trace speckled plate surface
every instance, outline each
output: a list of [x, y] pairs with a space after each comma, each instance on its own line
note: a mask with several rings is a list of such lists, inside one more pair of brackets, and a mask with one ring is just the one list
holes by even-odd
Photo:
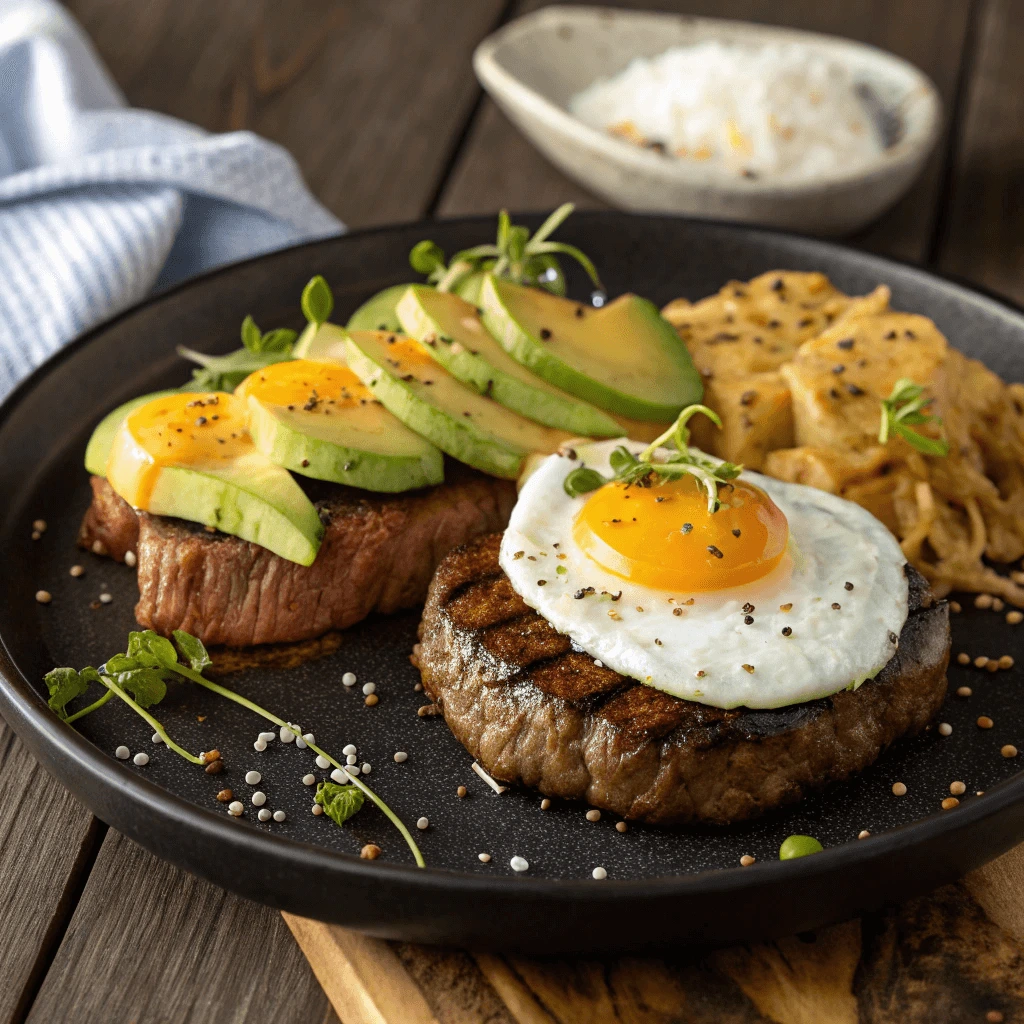
[[[155, 852], [225, 887], [279, 908], [403, 939], [540, 951], [617, 949], [669, 942], [726, 942], [814, 928], [924, 891], [990, 859], [1024, 837], [1024, 783], [1017, 760], [1000, 757], [1002, 744], [1024, 745], [1020, 668], [992, 675], [953, 665], [942, 719], [954, 727], [945, 739], [934, 730], [894, 748], [862, 776], [788, 810], [743, 827], [716, 831], [616, 829], [613, 816], [590, 824], [581, 805], [557, 804], [543, 813], [536, 793], [513, 789], [498, 797], [470, 769], [471, 760], [440, 719], [418, 718], [417, 673], [408, 660], [419, 615], [378, 616], [346, 632], [337, 653], [297, 668], [247, 670], [229, 684], [310, 729], [335, 754], [350, 741], [373, 767], [371, 783], [407, 823], [427, 815], [430, 829], [417, 834], [429, 868], [417, 870], [401, 838], [370, 805], [342, 829], [310, 813], [311, 794], [300, 778], [315, 769], [310, 752], [273, 742], [264, 754], [252, 750], [260, 719], [203, 691], [174, 686], [159, 713], [171, 733], [192, 749], [219, 748], [229, 768], [213, 778], [150, 742], [150, 730], [126, 709], [109, 705], [72, 730], [47, 711], [41, 678], [55, 664], [97, 664], [120, 649], [134, 623], [135, 580], [131, 569], [77, 550], [73, 541], [90, 493], [81, 457], [91, 427], [115, 404], [139, 393], [180, 383], [188, 374], [175, 345], [222, 352], [236, 346], [239, 321], [250, 311], [262, 326], [297, 325], [297, 296], [312, 273], [323, 272], [333, 286], [341, 319], [377, 289], [409, 279], [406, 252], [419, 238], [432, 237], [450, 252], [491, 236], [493, 218], [363, 232], [278, 253], [214, 273], [146, 303], [77, 341], [23, 384], [0, 410], [0, 548], [4, 570], [0, 599], [0, 710], [42, 763], [101, 818]], [[701, 297], [727, 281], [779, 267], [826, 271], [846, 292], [865, 292], [881, 281], [893, 287], [893, 306], [931, 315], [954, 344], [1012, 380], [1024, 376], [1024, 316], [999, 301], [910, 267], [824, 243], [736, 226], [614, 213], [576, 215], [560, 234], [595, 258], [611, 293], [636, 289], [660, 304], [675, 296]], [[954, 618], [954, 651], [1024, 658], [1024, 633], [1007, 626], [1000, 615], [969, 610]], [[269, 808], [287, 811], [285, 823], [259, 823], [251, 806], [237, 821], [213, 797], [225, 785], [247, 799], [244, 773], [261, 770]], [[827, 848], [820, 856], [777, 862], [779, 842], [790, 833], [813, 833]], [[340, 680], [347, 669], [376, 684], [380, 703], [371, 708]], [[964, 780], [968, 793], [954, 811], [939, 810], [951, 780]], [[141, 768], [112, 757], [120, 742], [152, 758]], [[375, 863], [358, 859], [359, 848], [372, 840], [384, 851]], [[40, 516], [51, 524], [41, 541], [30, 540], [31, 522]], [[517, 876], [508, 865], [513, 854], [527, 858], [531, 870]], [[32, 596], [41, 586], [53, 592], [53, 604], [40, 607]], [[989, 731], [973, 724], [984, 713], [996, 722]], [[909, 787], [902, 799], [890, 793], [897, 779]], [[965, 682], [975, 691], [967, 700], [953, 694]], [[607, 881], [590, 879], [597, 864], [607, 869]], [[75, 580], [67, 570], [78, 561], [87, 571]], [[748, 852], [758, 859], [749, 869], [737, 865]], [[410, 754], [404, 765], [391, 760], [396, 749]]]

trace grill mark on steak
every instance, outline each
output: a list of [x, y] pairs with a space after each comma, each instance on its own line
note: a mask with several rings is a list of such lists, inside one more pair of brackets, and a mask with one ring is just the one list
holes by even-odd
[[416, 659], [428, 695], [441, 706], [451, 730], [492, 775], [506, 782], [522, 782], [552, 796], [577, 799], [653, 825], [698, 822], [722, 824], [756, 816], [866, 768], [894, 739], [923, 730], [942, 703], [950, 644], [947, 605], [934, 599], [926, 581], [908, 565], [909, 611], [896, 654], [877, 676], [857, 689], [793, 706], [770, 710], [720, 709], [676, 698], [598, 665], [521, 600], [498, 565], [500, 534], [479, 538], [448, 556], [440, 565], [427, 598]]
[[140, 598], [135, 610], [138, 623], [166, 635], [179, 628], [199, 636], [206, 644], [236, 647], [307, 640], [356, 623], [372, 612], [391, 612], [421, 604], [436, 566], [448, 552], [476, 536], [505, 528], [515, 497], [514, 483], [489, 477], [452, 462], [446, 465], [445, 484], [399, 495], [377, 495], [344, 486], [303, 481], [326, 528], [317, 559], [308, 568], [292, 563], [253, 543], [180, 520], [134, 512], [101, 477], [92, 479], [93, 499], [80, 531], [79, 544], [89, 548], [99, 538], [110, 553], [122, 559], [126, 550], [137, 551]]

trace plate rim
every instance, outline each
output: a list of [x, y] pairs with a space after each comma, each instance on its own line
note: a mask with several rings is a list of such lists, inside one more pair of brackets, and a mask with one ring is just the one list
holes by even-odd
[[[244, 854], [271, 851], [297, 869], [344, 876], [350, 881], [379, 881], [383, 876], [403, 883], [411, 892], [443, 889], [464, 895], [495, 894], [612, 903], [639, 897], [710, 895], [764, 888], [796, 878], [815, 880], [938, 840], [971, 833], [980, 825], [993, 821], [1024, 800], [1024, 769], [985, 792], [985, 799], [959, 806], [954, 814], [938, 812], [862, 840], [851, 840], [812, 856], [789, 861], [759, 861], [748, 867], [713, 868], [691, 873], [642, 878], [607, 879], [597, 886], [590, 878], [549, 878], [527, 875], [487, 875], [427, 865], [426, 870], [406, 863], [365, 862], [356, 855], [245, 827], [229, 817], [181, 797], [138, 774], [108, 770], [121, 767], [82, 734], [62, 722], [49, 709], [36, 689], [14, 662], [0, 626], [0, 713], [44, 768], [55, 760], [67, 760], [79, 779], [110, 789], [129, 801], [135, 815], [155, 815], [173, 825], [192, 829], [203, 842], [213, 841]], [[161, 290], [92, 328], [59, 349], [16, 386], [0, 404], [0, 432], [15, 409], [49, 373], [112, 326], [161, 301], [247, 266], [304, 250], [335, 245], [347, 239], [381, 235], [421, 227], [425, 232], [443, 225], [493, 224], [493, 213], [438, 220], [418, 220], [372, 227], [309, 241], [218, 267]], [[967, 299], [982, 299], [1018, 320], [1024, 333], [1024, 308], [1005, 296], [951, 274], [927, 269], [909, 260], [872, 253], [852, 245], [771, 228], [706, 218], [609, 210], [577, 211], [574, 221], [602, 218], [671, 221], [723, 230], [736, 236], [763, 235], [903, 268], [924, 279], [937, 280], [954, 287]], [[1015, 843], [1011, 838], [997, 852], [977, 857], [967, 848], [961, 854], [961, 863], [977, 868]], [[84, 786], [57, 779], [96, 814], [79, 792]], [[542, 219], [544, 213], [515, 213], [520, 220]], [[146, 847], [145, 835], [133, 838]]]

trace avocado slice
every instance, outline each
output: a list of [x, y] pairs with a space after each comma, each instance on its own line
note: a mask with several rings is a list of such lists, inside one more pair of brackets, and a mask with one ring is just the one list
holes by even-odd
[[84, 462], [86, 470], [93, 476], [106, 477], [108, 461], [112, 443], [117, 430], [129, 413], [155, 399], [178, 393], [176, 388], [140, 396], [122, 404], [104, 417], [94, 430], [87, 445]]
[[395, 313], [396, 304], [409, 286], [403, 284], [389, 287], [375, 294], [354, 312], [346, 325], [349, 330], [378, 330], [401, 331], [401, 325]]
[[643, 421], [672, 421], [683, 407], [700, 401], [703, 391], [701, 379], [676, 332], [651, 302], [628, 293], [597, 309], [537, 289], [486, 276], [481, 292], [484, 324], [509, 354], [553, 385], [613, 413]]
[[397, 304], [396, 311], [405, 333], [427, 345], [432, 356], [455, 377], [508, 408], [539, 423], [566, 430], [577, 435], [596, 437], [621, 437], [624, 431], [614, 419], [597, 408], [563, 392], [527, 369], [509, 355], [485, 329], [477, 308], [453, 293], [441, 292], [427, 286], [410, 286]]
[[516, 479], [527, 455], [532, 452], [552, 453], [572, 437], [569, 433], [541, 425], [521, 416], [460, 382], [435, 361], [427, 347], [414, 339], [389, 332], [356, 332], [349, 332], [345, 343], [348, 364], [390, 412], [451, 456], [494, 476]]
[[[245, 405], [228, 393], [185, 393], [173, 392], [140, 403], [119, 421], [111, 437], [105, 475], [114, 490], [134, 507], [156, 514], [198, 522], [255, 543], [297, 564], [310, 565], [315, 558], [324, 532], [316, 509], [288, 471], [272, 462], [256, 449], [246, 429]], [[92, 456], [100, 452], [98, 440]]]
[[379, 492], [393, 493], [441, 483], [444, 475], [442, 452], [391, 415], [347, 366], [331, 361], [302, 359], [274, 364], [249, 376], [234, 392], [247, 406], [249, 430], [257, 449], [273, 462], [299, 474]]

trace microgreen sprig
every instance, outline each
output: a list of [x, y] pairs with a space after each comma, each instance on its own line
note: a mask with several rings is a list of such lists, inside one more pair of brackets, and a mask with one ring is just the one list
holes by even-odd
[[[608, 482], [624, 483], [628, 486], [651, 486], [655, 478], [667, 480], [693, 476], [706, 491], [710, 515], [717, 512], [721, 506], [717, 488], [740, 476], [743, 465], [715, 460], [698, 449], [689, 447], [690, 432], [686, 424], [697, 412], [705, 415], [721, 429], [721, 420], [714, 411], [704, 405], [692, 405], [683, 409], [672, 426], [661, 435], [637, 456], [620, 444], [608, 456], [614, 476], [608, 478], [592, 468], [580, 467], [570, 472], [563, 483], [564, 490], [573, 498], [594, 490]], [[670, 440], [676, 449], [655, 462], [655, 454]]]
[[[56, 668], [46, 675], [50, 707], [62, 719], [71, 723], [98, 709], [113, 696], [117, 696], [146, 721], [169, 748], [190, 762], [203, 765], [204, 759], [187, 751], [171, 739], [163, 726], [147, 709], [159, 703], [166, 695], [168, 678], [180, 677], [248, 709], [266, 720], [299, 736], [303, 735], [302, 728], [264, 708], [248, 698], [206, 678], [201, 673], [213, 663], [204, 645], [197, 637], [180, 630], [173, 633], [174, 643], [150, 630], [130, 632], [127, 653], [115, 655], [98, 668], [87, 667], [79, 672], [71, 668]], [[306, 746], [346, 774], [350, 783], [381, 810], [404, 838], [419, 868], [426, 866], [423, 856], [408, 829], [386, 803], [358, 777], [349, 773], [346, 767], [314, 742], [306, 739]], [[331, 818], [340, 824], [359, 809], [362, 800], [337, 796], [338, 783], [324, 783], [318, 788], [317, 799]], [[67, 705], [85, 694], [92, 683], [100, 683], [108, 692], [91, 704], [69, 716]], [[179, 650], [188, 663], [179, 661]]]
[[250, 314], [243, 320], [240, 333], [243, 347], [223, 356], [208, 355], [183, 346], [177, 347], [179, 355], [199, 365], [185, 389], [192, 391], [231, 391], [250, 374], [270, 364], [290, 359], [297, 332], [287, 328], [278, 328], [262, 333]]
[[942, 419], [925, 411], [934, 399], [923, 397], [924, 388], [908, 378], [901, 378], [895, 384], [890, 397], [881, 401], [881, 418], [878, 438], [880, 444], [886, 444], [891, 433], [901, 437], [917, 450], [928, 455], [943, 457], [948, 456], [949, 444], [945, 438], [931, 438], [909, 427], [932, 422], [941, 427]]
[[594, 264], [579, 248], [565, 243], [551, 241], [550, 237], [575, 209], [573, 203], [565, 203], [553, 212], [532, 236], [526, 227], [512, 224], [508, 211], [499, 212], [496, 242], [472, 247], [455, 253], [446, 265], [444, 251], [432, 241], [423, 240], [410, 251], [410, 265], [440, 291], [455, 291], [471, 275], [488, 272], [516, 283], [542, 288], [556, 295], [564, 295], [566, 290], [565, 277], [558, 259], [560, 255], [568, 256], [580, 264], [598, 290], [603, 288]]

